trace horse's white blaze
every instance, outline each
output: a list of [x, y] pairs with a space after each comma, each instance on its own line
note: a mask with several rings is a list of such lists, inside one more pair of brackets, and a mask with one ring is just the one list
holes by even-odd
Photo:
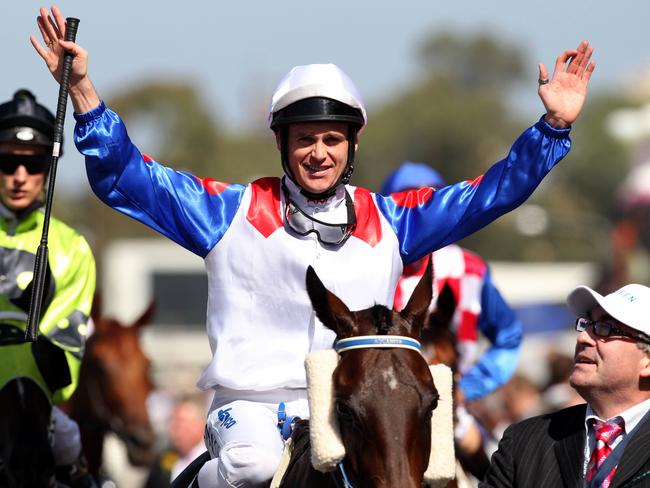
[[395, 371], [392, 366], [391, 367], [382, 371], [382, 375], [385, 382], [391, 390], [396, 390], [398, 386], [398, 382], [396, 376]]

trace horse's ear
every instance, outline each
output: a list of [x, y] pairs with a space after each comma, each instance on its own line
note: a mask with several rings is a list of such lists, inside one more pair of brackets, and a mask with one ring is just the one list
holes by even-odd
[[155, 310], [155, 300], [152, 299], [147, 308], [138, 319], [134, 322], [132, 326], [136, 328], [142, 327], [144, 325], [149, 325], [152, 321]]
[[338, 338], [347, 337], [352, 335], [354, 324], [352, 314], [346, 305], [335, 295], [326, 289], [313, 268], [309, 265], [306, 275], [306, 279], [307, 291], [317, 316], [324, 325], [332, 330], [336, 333]]
[[101, 293], [97, 290], [93, 296], [93, 301], [90, 315], [94, 322], [98, 322], [102, 315], [102, 302]]
[[432, 328], [449, 328], [451, 324], [457, 305], [456, 298], [451, 287], [447, 281], [445, 283], [438, 297], [437, 296], [435, 311], [430, 317], [428, 325]]
[[411, 333], [415, 336], [419, 336], [422, 327], [432, 299], [433, 275], [431, 259], [429, 259], [425, 272], [413, 292], [407, 304], [400, 313], [401, 316], [411, 323], [412, 327]]

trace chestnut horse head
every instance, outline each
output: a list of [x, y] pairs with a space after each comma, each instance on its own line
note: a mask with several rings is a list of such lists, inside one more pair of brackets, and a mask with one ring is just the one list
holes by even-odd
[[[431, 364], [443, 364], [449, 367], [454, 374], [455, 381], [459, 380], [460, 376], [461, 354], [458, 347], [457, 333], [452, 328], [458, 302], [449, 284], [445, 282], [437, 298], [435, 308], [426, 321], [422, 331], [421, 341], [424, 357]], [[476, 423], [470, 428], [466, 428], [464, 441], [456, 442], [455, 451], [456, 457], [462, 469], [461, 474], [470, 474], [477, 479], [482, 479], [489, 466], [489, 454], [478, 429], [478, 424]], [[458, 385], [454, 383], [454, 405], [464, 411], [465, 403], [464, 395], [459, 394]], [[446, 486], [450, 488], [458, 485], [453, 482]], [[455, 416], [454, 422], [459, 421]]]
[[102, 462], [104, 436], [109, 432], [115, 433], [125, 444], [129, 461], [136, 466], [146, 466], [152, 461], [155, 435], [149, 420], [146, 401], [152, 389], [149, 360], [142, 349], [139, 336], [142, 328], [150, 322], [154, 311], [153, 302], [133, 324], [123, 324], [114, 319], [102, 316], [99, 301], [95, 299], [92, 316], [96, 331], [88, 338], [81, 367], [78, 387], [67, 408], [71, 415], [78, 423], [90, 473], [97, 478]]
[[[321, 322], [336, 333], [340, 359], [332, 377], [336, 411], [346, 455], [343, 462], [349, 481], [355, 488], [399, 486], [405, 488], [420, 488], [428, 464], [431, 444], [431, 416], [439, 397], [426, 362], [416, 348], [409, 348], [408, 343], [417, 345], [432, 295], [432, 276], [430, 266], [403, 311], [396, 312], [379, 305], [360, 311], [352, 311], [335, 295], [326, 289], [312, 268], [307, 270], [307, 289], [316, 313]], [[376, 346], [358, 348], [352, 343], [357, 340], [372, 341]], [[398, 343], [403, 346], [391, 346]]]

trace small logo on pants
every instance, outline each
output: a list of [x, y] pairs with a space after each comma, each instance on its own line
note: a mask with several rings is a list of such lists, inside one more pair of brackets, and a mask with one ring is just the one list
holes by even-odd
[[224, 410], [219, 410], [218, 414], [218, 418], [221, 423], [221, 426], [226, 428], [227, 430], [231, 427], [236, 424], [236, 420], [230, 415], [230, 412], [231, 408], [228, 408]]

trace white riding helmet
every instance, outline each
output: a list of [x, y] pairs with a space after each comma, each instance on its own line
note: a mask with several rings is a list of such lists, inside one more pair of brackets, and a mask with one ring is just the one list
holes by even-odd
[[[330, 99], [341, 103], [360, 111], [359, 116], [352, 121], [360, 125], [359, 132], [367, 122], [367, 114], [360, 93], [348, 75], [337, 66], [333, 64], [309, 64], [311, 65], [296, 66], [281, 80], [272, 97], [269, 112], [269, 124], [272, 129], [282, 122], [274, 120], [277, 113], [295, 102], [314, 97]], [[330, 114], [331, 118], [317, 119], [318, 114], [313, 114], [313, 120], [338, 120], [334, 114]]]
[[269, 112], [269, 127], [280, 135], [282, 165], [287, 176], [297, 184], [288, 163], [287, 148], [287, 126], [294, 123], [331, 121], [348, 123], [348, 139], [349, 143], [347, 167], [340, 180], [335, 186], [320, 194], [313, 194], [303, 189], [302, 192], [309, 197], [320, 198], [332, 195], [337, 185], [348, 183], [353, 170], [356, 135], [365, 127], [367, 120], [366, 111], [361, 96], [351, 79], [339, 68], [333, 64], [312, 64], [295, 67], [281, 80], [272, 97]]

